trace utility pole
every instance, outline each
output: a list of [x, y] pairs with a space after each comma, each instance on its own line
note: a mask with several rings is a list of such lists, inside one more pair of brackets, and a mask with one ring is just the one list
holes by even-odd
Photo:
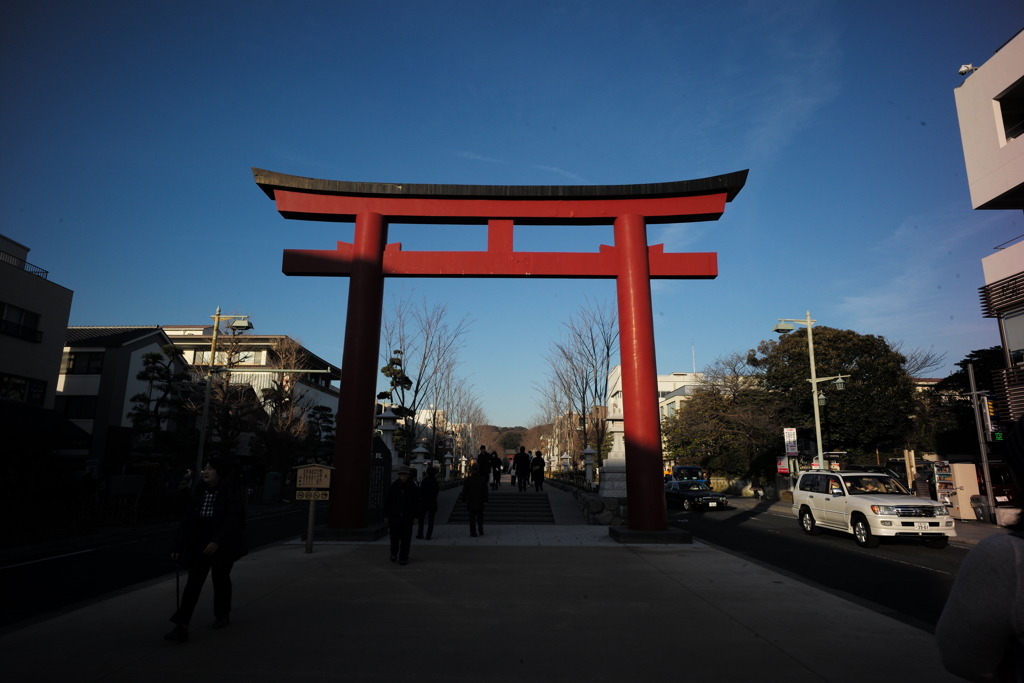
[[995, 516], [995, 503], [988, 458], [988, 448], [983, 431], [981, 415], [979, 411], [979, 396], [987, 396], [987, 392], [977, 392], [973, 368], [973, 364], [967, 364], [969, 378], [970, 394], [975, 421], [983, 472], [983, 480], [985, 485], [987, 502], [992, 515]]

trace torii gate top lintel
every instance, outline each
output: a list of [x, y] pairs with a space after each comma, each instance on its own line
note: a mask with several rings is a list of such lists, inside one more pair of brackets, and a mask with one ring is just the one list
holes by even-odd
[[252, 168], [255, 182], [277, 205], [278, 211], [286, 218], [351, 223], [360, 212], [379, 213], [386, 221], [409, 223], [484, 224], [493, 219], [511, 219], [520, 224], [563, 225], [610, 225], [619, 216], [629, 214], [643, 215], [647, 224], [717, 220], [724, 211], [724, 204], [733, 200], [746, 183], [747, 170], [705, 178], [664, 183], [624, 185], [514, 186], [376, 183], [340, 181], [296, 176]]

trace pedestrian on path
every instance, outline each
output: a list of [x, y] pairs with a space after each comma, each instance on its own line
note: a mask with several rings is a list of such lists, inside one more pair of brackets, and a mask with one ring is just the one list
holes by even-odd
[[[430, 540], [434, 526], [435, 515], [438, 508], [437, 499], [439, 491], [439, 486], [436, 477], [437, 471], [432, 465], [426, 469], [424, 480], [420, 487], [420, 497], [423, 510], [419, 519], [416, 539]], [[426, 536], [424, 537], [424, 521], [428, 522]]]
[[396, 559], [400, 565], [406, 565], [409, 558], [413, 525], [419, 521], [421, 502], [419, 489], [412, 480], [410, 467], [402, 465], [398, 471], [398, 478], [393, 482], [386, 495], [383, 514], [384, 520], [388, 525], [390, 538], [390, 559], [393, 563]]
[[[1024, 680], [1024, 635], [1020, 629], [1024, 619], [1024, 515], [1020, 515], [1014, 523], [1008, 526], [1012, 533], [992, 536], [981, 541], [972, 549], [963, 562], [936, 628], [935, 635], [943, 665], [949, 672], [971, 681], [1003, 683], [1017, 683]], [[1024, 418], [1017, 421], [1008, 438], [1005, 451], [1010, 472], [1018, 491], [1024, 483]]]
[[490, 455], [486, 450], [486, 445], [480, 445], [476, 460], [476, 463], [480, 465], [480, 474], [484, 477], [485, 482], [489, 482], [491, 469], [490, 464]]
[[525, 447], [521, 446], [519, 452], [514, 456], [513, 463], [513, 467], [515, 468], [518, 486], [518, 491], [525, 491], [528, 487], [531, 465], [531, 457], [526, 451]]
[[531, 476], [536, 492], [540, 492], [543, 488], [545, 462], [542, 456], [542, 452], [538, 449], [531, 463]]
[[490, 458], [490, 466], [492, 473], [492, 481], [491, 488], [495, 490], [499, 489], [502, 468], [502, 464], [496, 452], [497, 451], [492, 451]]
[[480, 473], [480, 463], [475, 463], [472, 468], [470, 477], [465, 480], [460, 498], [464, 500], [469, 514], [470, 534], [472, 538], [483, 534], [483, 514], [488, 498], [488, 491], [487, 482]]
[[228, 625], [231, 609], [232, 587], [230, 573], [234, 563], [247, 552], [243, 534], [244, 524], [244, 507], [241, 493], [231, 477], [231, 465], [223, 458], [214, 455], [205, 462], [201, 472], [202, 484], [195, 488], [173, 544], [171, 558], [188, 568], [188, 579], [178, 608], [169, 620], [176, 625], [174, 629], [164, 635], [165, 639], [185, 643], [189, 637], [189, 624], [207, 576], [212, 572], [215, 621], [212, 628], [218, 629]]

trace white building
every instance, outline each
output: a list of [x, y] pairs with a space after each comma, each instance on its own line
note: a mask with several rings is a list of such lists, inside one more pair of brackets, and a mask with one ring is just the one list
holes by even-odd
[[[276, 367], [273, 350], [280, 341], [291, 339], [285, 335], [267, 335], [245, 334], [231, 372], [231, 384], [249, 384], [259, 397], [262, 389], [271, 388], [275, 381], [280, 381], [282, 373], [266, 372]], [[328, 372], [302, 375], [299, 391], [312, 406], [327, 406], [333, 411], [337, 411], [339, 394], [337, 384], [340, 379], [340, 369], [302, 347], [306, 368]], [[166, 325], [161, 327], [171, 343], [183, 351], [183, 360], [192, 367], [194, 374], [203, 375], [209, 362], [213, 323], [206, 325]], [[231, 337], [221, 334], [218, 338], [218, 346], [223, 349]], [[222, 365], [228, 362], [225, 352], [218, 352], [217, 364]]]
[[[703, 373], [694, 373], [677, 372], [666, 375], [658, 375], [657, 380], [659, 399], [659, 411], [660, 419], [671, 417], [694, 392], [699, 385], [703, 377]], [[621, 366], [616, 365], [609, 374], [608, 385], [608, 415], [622, 414], [622, 399]]]
[[[967, 64], [960, 70], [966, 77], [963, 83], [954, 91], [972, 205], [976, 209], [1021, 211], [1024, 207], [1024, 29], [1001, 46], [989, 60], [977, 68]], [[1005, 368], [994, 374], [995, 402], [1013, 421], [1024, 417], [1024, 241], [999, 245], [996, 253], [981, 260], [986, 284], [980, 290], [983, 316], [997, 319], [1005, 356]]]

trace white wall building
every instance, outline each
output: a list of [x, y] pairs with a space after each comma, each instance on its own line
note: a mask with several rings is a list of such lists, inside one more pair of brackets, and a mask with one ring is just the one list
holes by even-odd
[[[695, 390], [699, 385], [703, 377], [703, 373], [694, 373], [677, 372], [666, 375], [658, 375], [657, 380], [659, 396], [659, 408], [660, 420], [672, 416]], [[621, 366], [616, 365], [609, 374], [607, 401], [608, 415], [621, 414], [622, 404]]]
[[[967, 74], [964, 82], [954, 91], [972, 205], [976, 209], [1021, 211], [1024, 207], [1024, 29], [1001, 46], [989, 60], [977, 68], [966, 64], [960, 72]], [[980, 290], [983, 316], [997, 319], [1004, 353], [1005, 368], [994, 373], [994, 400], [1012, 421], [1024, 417], [1024, 241], [996, 246], [997, 252], [982, 260], [985, 284]]]

